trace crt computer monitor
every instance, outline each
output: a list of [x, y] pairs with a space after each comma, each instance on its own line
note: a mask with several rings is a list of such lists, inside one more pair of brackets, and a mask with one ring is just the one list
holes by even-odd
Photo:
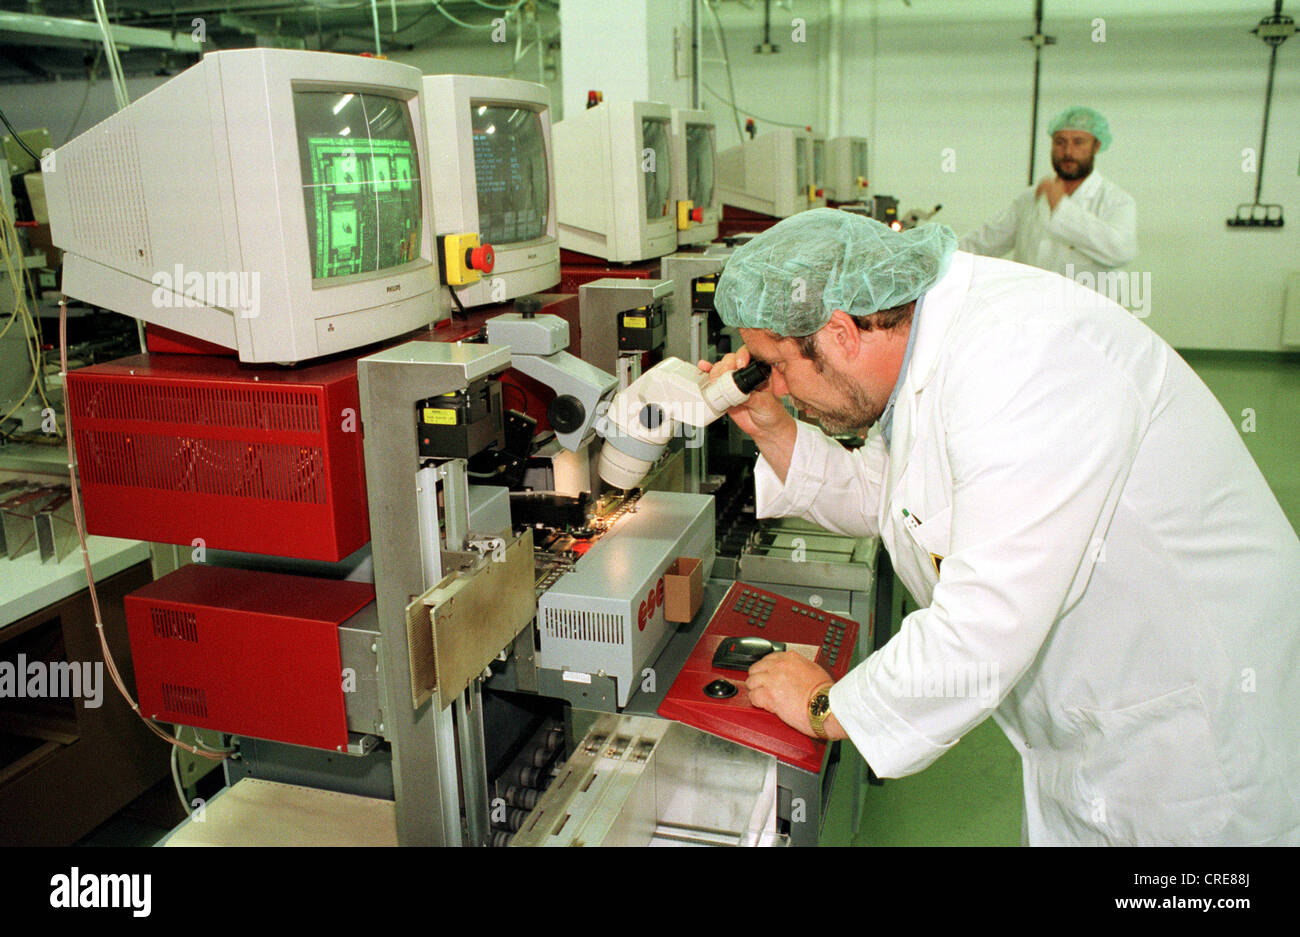
[[674, 108], [672, 114], [673, 195], [678, 224], [677, 241], [679, 246], [711, 242], [717, 239], [722, 210], [716, 183], [716, 132], [714, 119], [707, 111]]
[[495, 267], [477, 282], [455, 290], [464, 306], [478, 306], [548, 289], [560, 282], [549, 92], [542, 84], [504, 78], [464, 75], [424, 76], [422, 94], [437, 234], [476, 233], [495, 249]]
[[861, 202], [866, 196], [868, 188], [867, 140], [861, 137], [841, 136], [827, 140], [827, 177], [825, 183], [826, 198], [839, 202]]
[[236, 351], [241, 361], [290, 363], [340, 352], [390, 338], [445, 317], [449, 306], [439, 292], [419, 99], [422, 77], [418, 69], [378, 59], [321, 52], [251, 49], [214, 53], [55, 151], [46, 180], [53, 239], [64, 251], [63, 293]]
[[718, 159], [718, 186], [723, 204], [778, 218], [788, 217], [810, 207], [810, 198], [814, 190], [812, 176], [811, 133], [805, 130], [783, 128], [766, 132], [721, 152]]
[[556, 158], [557, 213], [560, 247], [614, 262], [633, 262], [651, 259], [673, 252], [677, 245], [676, 207], [672, 200], [671, 107], [654, 102], [620, 101], [602, 103], [560, 121], [553, 129]]

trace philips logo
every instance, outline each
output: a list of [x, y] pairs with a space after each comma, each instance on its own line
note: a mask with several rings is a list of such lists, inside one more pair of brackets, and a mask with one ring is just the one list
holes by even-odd
[[151, 874], [81, 874], [78, 867], [73, 866], [69, 874], [57, 874], [52, 877], [50, 882], [52, 889], [50, 900], [51, 907], [66, 909], [89, 908], [130, 908], [134, 917], [148, 917], [151, 910]]

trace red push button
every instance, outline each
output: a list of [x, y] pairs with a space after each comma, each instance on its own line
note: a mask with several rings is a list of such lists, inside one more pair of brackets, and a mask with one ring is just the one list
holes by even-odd
[[468, 267], [484, 273], [491, 273], [494, 267], [495, 257], [493, 246], [484, 244], [470, 250], [468, 256]]
[[691, 210], [690, 215], [691, 220], [696, 223], [702, 223], [704, 215], [702, 208], [695, 208]]

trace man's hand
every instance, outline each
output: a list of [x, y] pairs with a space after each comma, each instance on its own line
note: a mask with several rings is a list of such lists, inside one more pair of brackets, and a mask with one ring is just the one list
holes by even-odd
[[[796, 652], [788, 651], [769, 654], [750, 667], [746, 684], [750, 701], [755, 707], [772, 712], [793, 728], [814, 738], [807, 706], [814, 690], [834, 681], [828, 672]], [[845, 738], [846, 734], [832, 713], [824, 723], [823, 729], [830, 739]]]
[[[764, 385], [750, 394], [746, 402], [729, 410], [728, 414], [739, 428], [761, 445], [766, 440], [792, 435], [795, 421], [776, 397]], [[726, 355], [715, 363], [700, 360], [697, 367], [706, 372], [715, 372], [720, 375], [747, 366], [751, 360], [748, 349], [743, 346], [737, 351]]]
[[1048, 201], [1050, 210], [1054, 211], [1060, 201], [1066, 194], [1064, 181], [1058, 176], [1052, 176], [1041, 179], [1036, 191], [1036, 199], [1046, 197]]

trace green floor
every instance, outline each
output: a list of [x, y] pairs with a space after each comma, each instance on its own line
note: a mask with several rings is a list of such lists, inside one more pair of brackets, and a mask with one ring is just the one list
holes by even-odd
[[[853, 835], [851, 819], [851, 785], [845, 771], [836, 786], [821, 839], [823, 845], [896, 846], [958, 845], [975, 846], [1020, 844], [1022, 785], [1019, 758], [997, 725], [990, 719], [965, 736], [954, 748], [922, 773], [866, 788], [858, 833]], [[1243, 438], [1293, 526], [1300, 530], [1300, 462], [1296, 459], [1300, 430], [1300, 360], [1230, 354], [1188, 352], [1183, 355], [1211, 389], [1240, 430], [1253, 410], [1254, 430], [1243, 432]]]

